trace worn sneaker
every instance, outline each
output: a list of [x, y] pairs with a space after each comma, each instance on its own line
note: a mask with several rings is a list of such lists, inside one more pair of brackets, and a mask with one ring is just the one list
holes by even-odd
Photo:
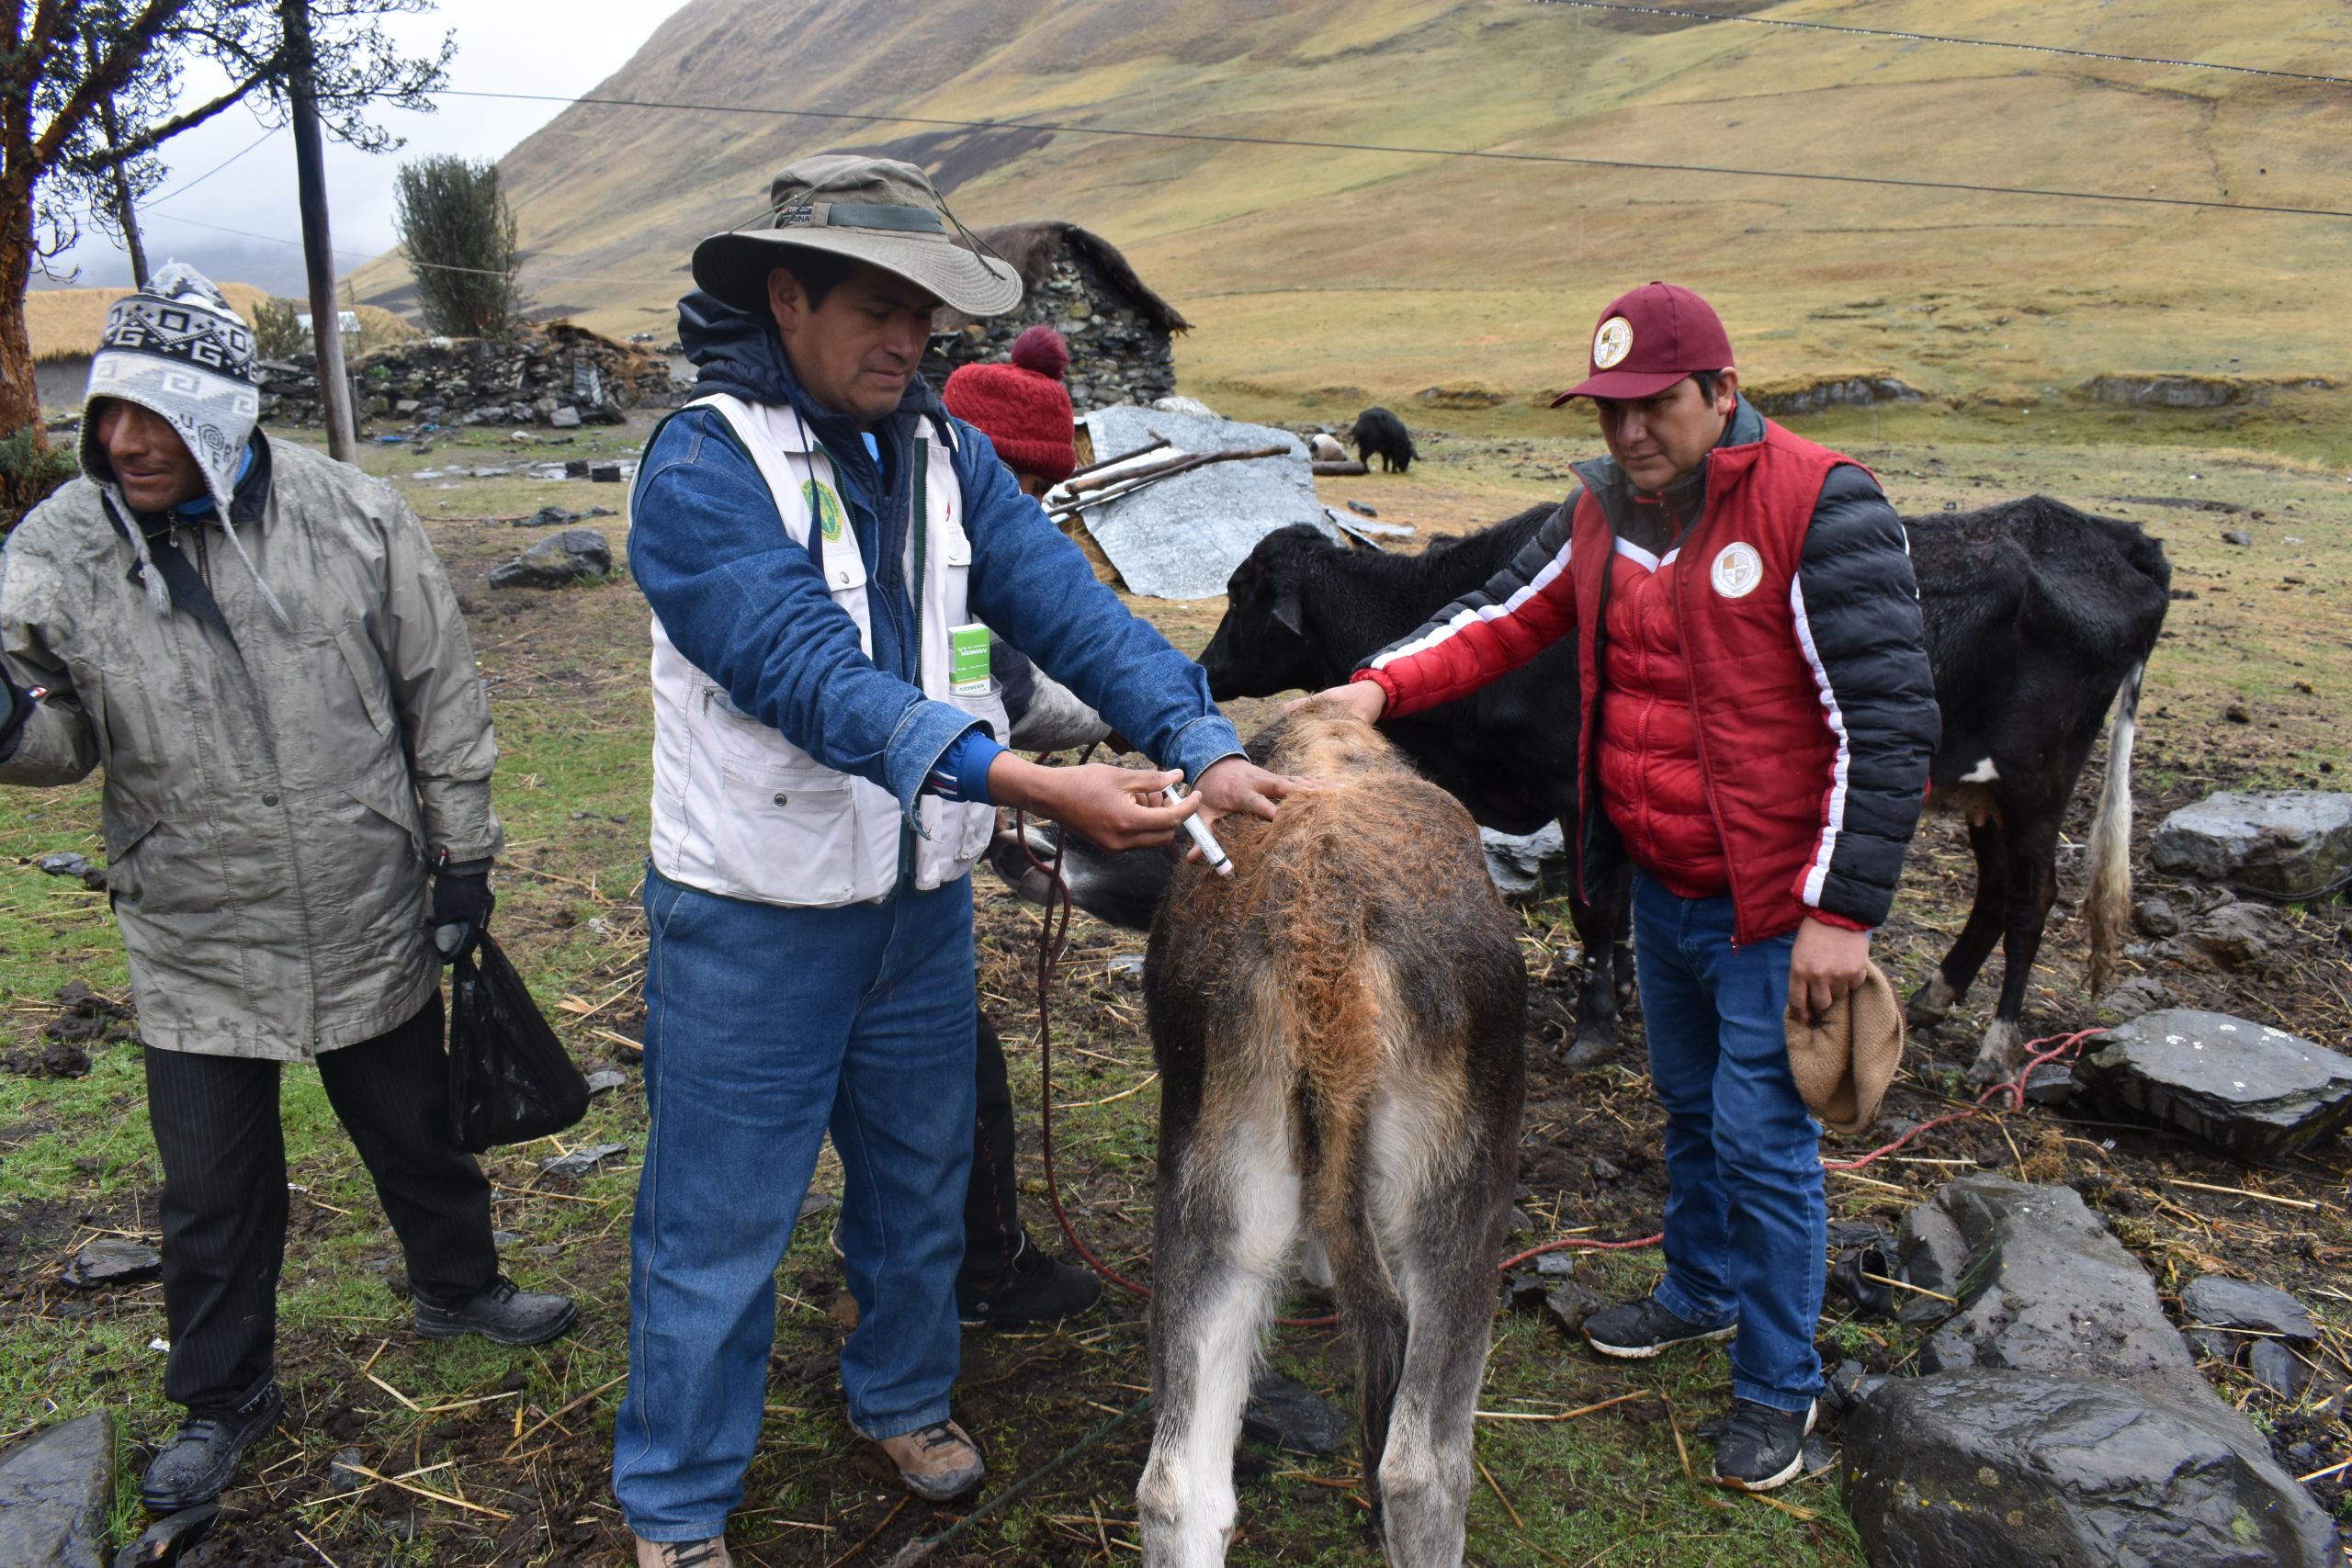
[[174, 1437], [158, 1451], [144, 1475], [141, 1491], [141, 1503], [151, 1513], [170, 1514], [214, 1501], [230, 1482], [243, 1451], [277, 1423], [283, 1411], [283, 1399], [274, 1381], [237, 1409], [216, 1412], [191, 1412]]
[[959, 1320], [967, 1325], [1053, 1323], [1078, 1315], [1095, 1306], [1102, 1294], [1102, 1282], [1091, 1269], [1053, 1258], [1024, 1236], [1012, 1266], [1003, 1279], [991, 1284], [969, 1285], [959, 1279], [956, 1290]]
[[1724, 1340], [1736, 1334], [1736, 1325], [1711, 1329], [1690, 1322], [1660, 1304], [1653, 1295], [1634, 1302], [1620, 1303], [1592, 1314], [1583, 1324], [1582, 1332], [1589, 1344], [1600, 1353], [1616, 1359], [1640, 1359], [1653, 1358], [1670, 1346], [1698, 1340]]
[[1811, 1401], [1802, 1412], [1784, 1412], [1746, 1400], [1735, 1400], [1733, 1411], [1717, 1439], [1713, 1475], [1717, 1483], [1737, 1490], [1758, 1493], [1772, 1490], [1796, 1478], [1804, 1468], [1805, 1438], [1814, 1428], [1817, 1404]]
[[974, 1490], [986, 1476], [986, 1467], [977, 1443], [953, 1420], [942, 1420], [904, 1435], [875, 1440], [897, 1467], [905, 1484], [917, 1496], [931, 1502], [946, 1502]]
[[450, 1338], [472, 1332], [500, 1345], [526, 1347], [546, 1343], [571, 1329], [579, 1314], [571, 1299], [559, 1294], [523, 1292], [502, 1275], [489, 1288], [458, 1307], [444, 1308], [418, 1299], [414, 1317], [416, 1331], [426, 1338]]
[[721, 1538], [683, 1542], [654, 1542], [637, 1538], [635, 1541], [637, 1568], [733, 1568], [733, 1561]]

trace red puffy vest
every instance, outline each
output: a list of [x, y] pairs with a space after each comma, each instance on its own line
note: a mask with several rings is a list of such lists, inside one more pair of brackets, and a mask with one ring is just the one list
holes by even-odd
[[[1719, 834], [1735, 908], [1735, 941], [1745, 944], [1792, 931], [1811, 912], [1840, 810], [1842, 738], [1834, 731], [1803, 623], [1797, 573], [1812, 514], [1831, 468], [1852, 460], [1769, 423], [1763, 441], [1716, 448], [1709, 457], [1705, 504], [1699, 525], [1681, 541], [1674, 567], [1655, 590], [1669, 593], [1688, 683], [1702, 786]], [[1616, 721], [1600, 681], [1605, 668], [1613, 677], [1618, 656], [1603, 637], [1615, 537], [1589, 485], [1574, 514], [1569, 564], [1581, 654], [1581, 757], [1599, 759], [1595, 725]], [[1602, 803], [1594, 798], [1596, 768], [1588, 761], [1579, 794], [1587, 821]], [[1611, 815], [1658, 809], [1639, 800], [1609, 802]]]

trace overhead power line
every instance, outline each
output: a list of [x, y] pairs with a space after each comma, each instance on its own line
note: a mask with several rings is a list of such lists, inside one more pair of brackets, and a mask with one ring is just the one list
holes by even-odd
[[2135, 55], [2038, 43], [1970, 38], [1739, 14], [1705, 12], [1602, 0], [1532, 0], [1532, 4], [1683, 19], [1703, 24], [1731, 23], [1909, 41], [2012, 51], [2108, 62], [2202, 70], [2347, 86], [2352, 86], [2352, 77], [2212, 62]]
[[875, 124], [904, 124], [952, 129], [1036, 131], [1047, 133], [1507, 162], [1510, 163], [1781, 180], [2299, 216], [2352, 219], [2352, 210], [2169, 196], [2005, 186], [1982, 183], [1622, 159], [1490, 149], [1434, 147], [1196, 131], [1176, 131], [1011, 119], [980, 120], [952, 118], [596, 96], [444, 89], [437, 95], [665, 111], [808, 118]]

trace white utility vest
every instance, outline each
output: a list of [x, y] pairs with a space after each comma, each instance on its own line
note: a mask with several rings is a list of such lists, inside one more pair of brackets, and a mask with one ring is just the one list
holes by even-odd
[[[650, 846], [653, 864], [667, 878], [713, 894], [784, 907], [837, 907], [888, 897], [899, 882], [903, 845], [910, 840], [915, 886], [932, 890], [965, 875], [987, 849], [994, 829], [993, 807], [919, 797], [923, 836], [908, 831], [893, 795], [870, 782], [827, 767], [769, 726], [741, 712], [724, 691], [673, 647], [657, 615], [652, 625], [655, 734]], [[805, 547], [813, 525], [831, 596], [854, 622], [866, 657], [873, 652], [866, 572], [830, 458], [794, 411], [716, 394], [695, 400], [725, 417], [757, 463], [791, 541]], [[950, 693], [949, 627], [967, 624], [970, 544], [956, 517], [961, 497], [950, 451], [933, 440], [916, 441], [915, 504], [922, 514], [924, 558], [920, 593], [920, 674], [922, 693], [987, 721], [1001, 741], [1011, 732], [1001, 695], [961, 696]], [[913, 583], [915, 538], [910, 531], [905, 571]]]

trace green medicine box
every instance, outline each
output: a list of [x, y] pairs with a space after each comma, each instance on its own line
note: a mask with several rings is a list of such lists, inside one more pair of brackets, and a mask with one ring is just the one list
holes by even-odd
[[975, 623], [949, 628], [949, 680], [951, 690], [959, 694], [974, 695], [986, 694], [991, 681], [989, 654], [990, 632], [985, 625]]

